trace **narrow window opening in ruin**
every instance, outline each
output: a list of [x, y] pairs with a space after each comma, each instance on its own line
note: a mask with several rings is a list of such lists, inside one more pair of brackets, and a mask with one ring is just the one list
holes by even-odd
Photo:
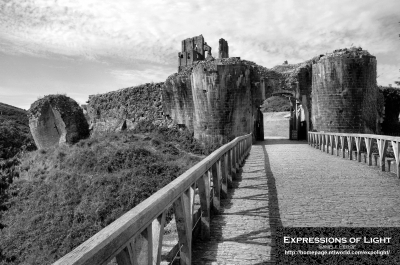
[[187, 59], [190, 59], [190, 54], [188, 52], [187, 56]]

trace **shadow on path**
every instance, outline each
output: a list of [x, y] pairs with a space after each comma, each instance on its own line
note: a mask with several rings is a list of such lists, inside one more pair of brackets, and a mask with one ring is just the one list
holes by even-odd
[[[196, 239], [193, 246], [193, 264], [210, 264], [214, 262], [218, 264], [270, 264], [274, 262], [276, 250], [275, 247], [275, 239], [277, 228], [282, 226], [279, 209], [275, 178], [271, 170], [268, 154], [264, 145], [277, 141], [289, 141], [287, 140], [269, 140], [254, 144], [251, 153], [252, 159], [245, 162], [244, 168], [241, 169], [236, 179], [233, 183], [233, 188], [228, 191], [228, 198], [221, 200], [221, 213], [217, 215], [212, 215], [211, 226], [211, 237], [209, 241], [204, 241]], [[268, 255], [270, 259], [265, 260]]]
[[276, 246], [276, 242], [277, 228], [282, 227], [282, 223], [281, 219], [280, 214], [279, 204], [277, 191], [275, 178], [271, 169], [269, 157], [265, 145], [268, 144], [283, 144], [281, 143], [287, 144], [291, 143], [292, 144], [299, 144], [303, 142], [284, 140], [269, 140], [267, 141], [260, 142], [256, 145], [262, 145], [263, 155], [264, 153], [264, 165], [265, 173], [267, 178], [268, 196], [268, 207], [270, 228], [272, 241], [271, 244], [272, 245], [271, 252], [271, 261], [275, 261], [276, 253], [277, 251]]

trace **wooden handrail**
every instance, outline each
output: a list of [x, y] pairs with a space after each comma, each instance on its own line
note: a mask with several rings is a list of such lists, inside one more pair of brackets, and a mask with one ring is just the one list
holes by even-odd
[[[249, 134], [236, 138], [218, 149], [174, 180], [90, 238], [72, 251], [54, 263], [58, 265], [73, 265], [106, 264], [116, 256], [118, 265], [127, 264], [160, 264], [163, 231], [166, 213], [172, 205], [174, 209], [181, 251], [181, 264], [191, 264], [192, 219], [194, 204], [194, 191], [198, 186], [202, 215], [201, 219], [202, 229], [202, 234], [209, 238], [210, 228], [210, 208], [219, 209], [220, 197], [226, 196], [227, 189], [251, 147], [253, 135]], [[210, 197], [211, 190], [213, 198], [211, 206]], [[213, 187], [209, 184], [213, 181]]]
[[[336, 156], [341, 155], [344, 159], [346, 156], [346, 150], [343, 148], [346, 140], [348, 144], [348, 158], [353, 161], [353, 143], [355, 143], [356, 148], [355, 152], [357, 157], [358, 162], [361, 162], [361, 143], [364, 142], [366, 149], [366, 162], [370, 167], [372, 164], [372, 145], [375, 140], [378, 150], [377, 156], [379, 156], [379, 165], [382, 171], [385, 171], [385, 160], [387, 153], [388, 144], [391, 143], [395, 159], [397, 176], [400, 178], [400, 137], [389, 136], [385, 135], [367, 134], [340, 133], [326, 132], [308, 132], [308, 141], [309, 145], [319, 148], [322, 151], [333, 154], [334, 149], [336, 149]], [[339, 154], [339, 142], [341, 145], [341, 154]]]

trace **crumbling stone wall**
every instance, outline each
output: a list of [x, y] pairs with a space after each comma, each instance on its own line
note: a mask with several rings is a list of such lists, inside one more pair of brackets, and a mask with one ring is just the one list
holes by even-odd
[[34, 102], [28, 111], [29, 121], [29, 126], [36, 145], [40, 149], [46, 148], [63, 143], [73, 144], [81, 139], [88, 137], [89, 133], [89, 129], [82, 110], [75, 100], [63, 95], [49, 95]]
[[372, 133], [377, 132], [377, 123], [378, 119], [377, 112], [377, 99], [378, 89], [376, 83], [376, 58], [360, 48], [353, 48], [349, 49], [337, 50], [320, 58], [312, 67], [312, 112], [313, 128], [319, 131], [356, 133]]
[[163, 86], [162, 91], [162, 101], [164, 114], [171, 118], [178, 125], [187, 127], [189, 130], [193, 131], [194, 104], [193, 100], [192, 89], [190, 74], [191, 69], [186, 67], [186, 70], [169, 76]]
[[90, 129], [94, 132], [127, 130], [134, 129], [140, 121], [149, 121], [156, 125], [168, 125], [173, 122], [163, 113], [163, 102], [161, 89], [164, 83], [148, 83], [143, 85], [119, 90], [103, 94], [93, 95], [89, 96], [89, 99], [87, 107], [87, 112], [90, 119]]

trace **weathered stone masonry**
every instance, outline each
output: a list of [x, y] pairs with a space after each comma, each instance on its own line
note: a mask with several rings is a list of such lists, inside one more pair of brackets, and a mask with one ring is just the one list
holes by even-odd
[[263, 68], [253, 63], [235, 58], [226, 58], [224, 59], [213, 59], [205, 61], [199, 61], [190, 66], [183, 68], [181, 72], [171, 75], [167, 80], [163, 89], [163, 97], [164, 111], [176, 122], [185, 126], [194, 132], [195, 137], [206, 141], [225, 142], [237, 136], [253, 132], [255, 140], [263, 138], [262, 115], [258, 109], [263, 100], [263, 92], [259, 83], [260, 75], [258, 69]]
[[71, 144], [89, 136], [89, 130], [88, 125], [82, 110], [74, 100], [64, 95], [50, 95], [34, 102], [31, 106], [28, 112], [30, 129], [36, 145], [40, 149], [46, 148], [63, 143], [67, 143]]
[[374, 133], [379, 130], [378, 121], [378, 88], [376, 82], [376, 58], [360, 48], [354, 48], [350, 50], [338, 50], [323, 57], [312, 66], [312, 117], [314, 128], [319, 131], [336, 132], [361, 133]]
[[161, 93], [163, 83], [151, 83], [102, 94], [89, 96], [89, 100], [87, 108], [88, 114], [90, 118], [90, 127], [93, 132], [114, 131], [134, 129], [140, 121], [149, 121], [156, 125], [167, 125], [173, 122], [164, 115]]
[[159, 125], [169, 125], [173, 123], [186, 127], [194, 133], [195, 137], [204, 140], [224, 143], [237, 136], [252, 132], [255, 139], [263, 140], [263, 116], [259, 108], [265, 98], [275, 94], [284, 94], [293, 102], [293, 110], [299, 109], [301, 103], [306, 119], [306, 130], [303, 121], [299, 127], [300, 117], [295, 110], [292, 115], [291, 129], [305, 132], [309, 130], [349, 132], [377, 132], [377, 114], [376, 61], [368, 52], [353, 48], [336, 51], [332, 54], [321, 55], [300, 64], [291, 64], [285, 63], [269, 69], [236, 57], [228, 58], [228, 43], [222, 38], [219, 42], [219, 59], [214, 59], [211, 55], [211, 48], [205, 42], [201, 35], [182, 41], [182, 50], [179, 54], [179, 71], [168, 77], [166, 81], [155, 85], [149, 84], [108, 93], [103, 95], [90, 96], [88, 110], [93, 131], [111, 131], [134, 128], [139, 120], [147, 120]]

